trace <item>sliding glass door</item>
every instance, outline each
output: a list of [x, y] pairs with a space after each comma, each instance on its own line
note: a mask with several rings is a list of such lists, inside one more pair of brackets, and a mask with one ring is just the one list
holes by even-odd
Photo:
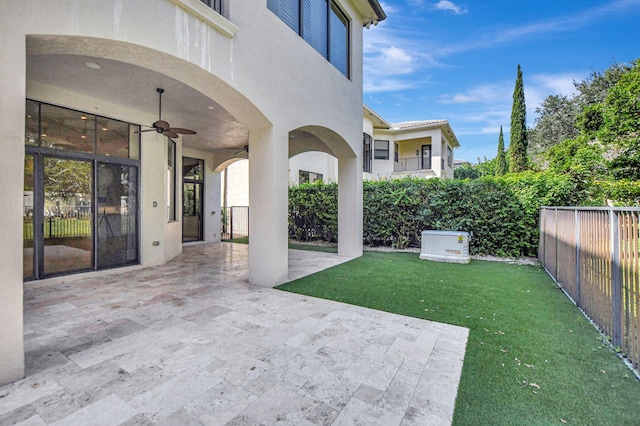
[[52, 276], [121, 266], [138, 263], [138, 190], [139, 168], [139, 135], [134, 132], [140, 127], [111, 119], [38, 102], [27, 100], [23, 208], [23, 275], [25, 280], [41, 279]]
[[82, 161], [50, 157], [43, 157], [43, 184], [44, 196], [43, 223], [44, 275], [60, 274], [75, 271], [92, 269], [93, 263], [92, 259], [93, 241], [91, 204], [92, 196], [92, 163], [88, 161]]

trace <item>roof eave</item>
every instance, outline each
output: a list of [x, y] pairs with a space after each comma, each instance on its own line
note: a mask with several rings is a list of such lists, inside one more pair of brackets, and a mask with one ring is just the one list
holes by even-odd
[[357, 9], [359, 10], [363, 17], [363, 26], [369, 28], [371, 24], [376, 25], [387, 17], [378, 0], [354, 0], [354, 3]]

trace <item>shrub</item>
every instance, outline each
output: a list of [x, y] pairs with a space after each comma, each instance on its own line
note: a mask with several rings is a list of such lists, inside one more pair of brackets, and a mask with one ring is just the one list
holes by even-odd
[[[538, 223], [540, 205], [574, 205], [575, 187], [571, 178], [550, 172], [537, 173], [525, 172], [497, 178], [487, 177], [476, 180], [407, 179], [384, 181], [364, 181], [363, 186], [363, 242], [370, 245], [403, 248], [420, 245], [422, 231], [428, 229], [462, 231], [473, 233], [470, 245], [470, 253], [517, 257], [536, 256], [539, 232]], [[307, 241], [314, 240], [337, 241], [337, 184], [314, 183], [290, 188], [289, 211], [289, 233], [291, 238]]]

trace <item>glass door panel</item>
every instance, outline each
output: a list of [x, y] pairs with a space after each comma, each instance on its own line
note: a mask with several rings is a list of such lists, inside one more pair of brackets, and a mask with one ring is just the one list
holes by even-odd
[[192, 241], [197, 241], [202, 240], [202, 183], [195, 182], [189, 183], [185, 182], [183, 185], [183, 242]]
[[97, 182], [96, 230], [97, 234], [97, 265], [98, 269], [120, 266], [137, 262], [138, 258], [137, 215], [137, 168], [132, 166], [98, 163]]
[[34, 240], [35, 236], [34, 231], [34, 170], [35, 160], [33, 155], [26, 155], [24, 163], [24, 181], [23, 204], [23, 279], [27, 280], [31, 279], [35, 276], [34, 271]]
[[92, 253], [93, 246], [91, 202], [92, 198], [92, 162], [44, 157], [44, 207], [43, 211], [44, 243], [44, 275], [58, 274], [87, 269], [92, 269], [93, 264]]
[[422, 145], [422, 169], [425, 170], [431, 169], [431, 145]]

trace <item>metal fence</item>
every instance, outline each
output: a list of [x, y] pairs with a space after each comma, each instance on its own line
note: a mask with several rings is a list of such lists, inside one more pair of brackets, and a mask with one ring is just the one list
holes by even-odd
[[600, 208], [542, 207], [540, 214], [540, 229], [539, 258], [547, 271], [582, 310], [600, 329], [605, 335], [609, 336], [614, 347], [618, 348], [637, 372], [640, 362], [640, 208]]
[[[84, 236], [91, 236], [91, 206], [68, 206], [66, 207], [59, 207], [45, 208], [44, 213], [44, 238], [60, 238]], [[23, 237], [28, 240], [33, 239], [34, 235], [33, 216], [34, 210], [33, 206], [23, 206]]]
[[249, 206], [233, 206], [231, 207], [222, 208], [221, 223], [221, 236], [222, 240], [231, 240], [241, 238], [249, 237]]

